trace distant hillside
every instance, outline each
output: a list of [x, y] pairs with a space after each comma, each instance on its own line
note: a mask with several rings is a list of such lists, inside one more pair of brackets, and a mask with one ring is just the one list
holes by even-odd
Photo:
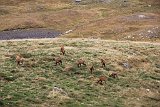
[[79, 3], [75, 3], [74, 0], [16, 0], [0, 0], [0, 31], [14, 29], [42, 28], [49, 28], [64, 32], [69, 31], [73, 31], [68, 34], [62, 37], [73, 38], [81, 37], [90, 38], [94, 38], [111, 39], [117, 40], [150, 41], [160, 41], [160, 5], [159, 7], [160, 1], [158, 0], [83, 0]]

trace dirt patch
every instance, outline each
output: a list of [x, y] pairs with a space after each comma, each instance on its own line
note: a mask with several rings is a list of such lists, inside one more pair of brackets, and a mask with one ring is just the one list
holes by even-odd
[[120, 19], [128, 21], [136, 21], [145, 20], [149, 20], [158, 19], [158, 15], [153, 14], [149, 13], [151, 14], [147, 13], [139, 13], [131, 15], [127, 16], [124, 16], [121, 18]]

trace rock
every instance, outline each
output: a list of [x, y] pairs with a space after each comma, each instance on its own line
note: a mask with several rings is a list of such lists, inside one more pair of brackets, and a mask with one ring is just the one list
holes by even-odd
[[75, 2], [81, 2], [81, 0], [75, 0]]
[[54, 86], [52, 90], [51, 92], [50, 90], [48, 97], [62, 96], [68, 96], [67, 92], [66, 92], [61, 88]]
[[128, 62], [121, 63], [124, 65], [122, 66], [128, 69], [130, 68], [130, 66]]
[[63, 101], [65, 99], [69, 99], [70, 98], [67, 93], [68, 92], [66, 92], [61, 88], [54, 86], [53, 88], [49, 93], [47, 97], [50, 98], [58, 98], [58, 99]]
[[143, 15], [138, 15], [139, 18], [145, 18], [147, 16]]

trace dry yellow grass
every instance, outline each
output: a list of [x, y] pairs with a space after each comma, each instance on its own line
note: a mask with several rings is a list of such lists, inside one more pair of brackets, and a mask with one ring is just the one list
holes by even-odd
[[[73, 1], [67, 0], [38, 0], [29, 1], [25, 0], [24, 1], [16, 0], [11, 0], [7, 1], [3, 0], [0, 3], [0, 29], [1, 31], [5, 30], [16, 29], [38, 28], [40, 27], [45, 28], [49, 28], [60, 31], [64, 32], [70, 30], [74, 31], [62, 37], [72, 38], [82, 37], [110, 39], [119, 40], [133, 40], [138, 41], [136, 40], [149, 41], [159, 41], [160, 36], [159, 34], [160, 24], [160, 20], [159, 11], [160, 9], [158, 5], [159, 2], [155, 2], [155, 0], [148, 1], [144, 0], [130, 0], [127, 2], [123, 2], [120, 0], [115, 0], [109, 4], [101, 3], [87, 3], [84, 5], [76, 5]], [[155, 32], [152, 35], [151, 32]]]

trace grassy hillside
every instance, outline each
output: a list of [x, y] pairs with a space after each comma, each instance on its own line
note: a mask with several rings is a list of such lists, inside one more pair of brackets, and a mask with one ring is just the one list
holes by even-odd
[[[109, 41], [94, 39], [70, 39], [70, 41], [67, 39], [55, 39], [49, 40], [34, 40], [12, 41], [0, 41], [0, 88], [0, 106], [9, 107], [15, 107], [19, 106], [26, 107], [30, 106], [37, 107], [105, 107], [158, 107], [160, 103], [160, 44], [156, 43], [130, 42], [125, 42]], [[20, 53], [24, 58], [24, 64], [17, 66], [15, 60], [15, 55]], [[77, 67], [75, 63], [79, 58], [82, 58], [86, 61], [87, 67], [84, 66], [80, 68]], [[107, 78], [105, 85], [96, 84], [97, 80], [100, 75], [105, 75]], [[53, 60], [57, 56], [61, 57], [63, 61], [62, 65], [55, 66], [55, 62]], [[61, 45], [65, 45], [66, 54], [65, 56], [61, 55], [59, 51]], [[104, 58], [106, 62], [106, 67], [101, 69], [99, 58]], [[112, 72], [118, 72], [118, 78], [115, 79], [107, 76]], [[88, 68], [88, 67], [93, 64], [95, 68], [93, 74], [90, 74]], [[68, 67], [72, 67], [73, 69], [67, 70]]]
[[[0, 107], [53, 107], [158, 107], [160, 104], [160, 27], [160, 0], [101, 0], [104, 2], [99, 2], [100, 0], [84, 0], [80, 3], [74, 3], [74, 0], [0, 0], [0, 31], [11, 30], [37, 28], [47, 28], [62, 32], [71, 31], [71, 32], [56, 39], [27, 40], [5, 41], [0, 41]], [[17, 66], [15, 60], [16, 54], [21, 54], [24, 59], [24, 64]], [[84, 59], [87, 65], [88, 66], [77, 67], [76, 62], [80, 58]], [[102, 85], [96, 83], [99, 77], [100, 76], [106, 76], [106, 82]], [[61, 57], [63, 62], [62, 65], [55, 66], [54, 58], [56, 58]], [[66, 55], [60, 55], [60, 46], [65, 45]], [[104, 59], [107, 67], [101, 68], [100, 58]], [[113, 78], [108, 76], [114, 72], [118, 73], [118, 78]], [[92, 75], [89, 72], [89, 68], [92, 64], [95, 68]], [[150, 42], [130, 42], [132, 41], [152, 41]]]
[[0, 31], [7, 30], [17, 29], [40, 28], [49, 28], [60, 31], [64, 32], [70, 30], [74, 31], [63, 37], [78, 38], [76, 37], [97, 38], [110, 39], [119, 40], [129, 40], [156, 41], [160, 41], [160, 14], [159, 16], [160, 11], [159, 0], [127, 0], [124, 3], [124, 0], [109, 0], [112, 2], [97, 2], [101, 0], [82, 0], [82, 3], [78, 4], [73, 2], [75, 0], [6, 0], [0, 0]]

